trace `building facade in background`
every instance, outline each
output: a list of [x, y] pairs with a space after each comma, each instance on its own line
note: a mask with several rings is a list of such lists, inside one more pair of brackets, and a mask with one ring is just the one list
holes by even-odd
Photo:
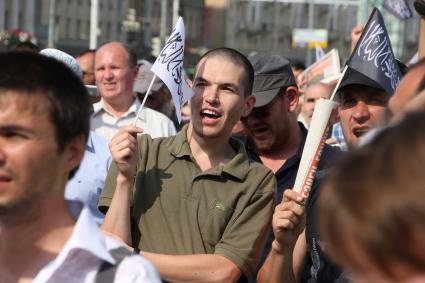
[[[350, 39], [350, 30], [358, 23], [364, 23], [375, 5], [379, 8], [384, 16], [396, 56], [405, 62], [414, 55], [417, 49], [419, 29], [419, 17], [414, 11], [414, 17], [406, 21], [399, 20], [382, 8], [382, 0], [253, 0], [98, 0], [98, 45], [113, 40], [125, 42], [133, 48], [140, 58], [150, 58], [153, 50], [157, 52], [170, 32], [177, 15], [183, 16], [186, 29], [186, 66], [193, 65], [199, 56], [210, 48], [226, 46], [240, 50], [247, 54], [254, 51], [278, 53], [290, 59], [302, 60], [307, 63], [313, 61], [312, 52], [304, 48], [292, 48], [292, 33], [294, 28], [319, 28], [328, 30], [328, 49], [338, 48], [342, 62], [349, 57]], [[90, 16], [91, 0], [4, 0], [0, 0], [0, 31], [7, 29], [21, 29], [34, 34], [42, 48], [46, 47], [48, 40], [50, 2], [54, 1], [54, 46], [74, 55], [89, 47], [90, 29]], [[413, 10], [413, 0], [408, 1]]]
[[[294, 28], [305, 28], [326, 29], [328, 33], [328, 48], [324, 51], [328, 51], [332, 48], [338, 49], [342, 63], [349, 57], [350, 49], [350, 33], [352, 28], [359, 23], [365, 24], [374, 6], [379, 8], [384, 16], [386, 25], [392, 41], [394, 51], [397, 57], [404, 61], [408, 61], [417, 51], [419, 28], [419, 17], [414, 11], [414, 17], [406, 21], [402, 21], [396, 18], [382, 7], [382, 1], [376, 0], [337, 0], [333, 1], [319, 0], [292, 1], [288, 0], [253, 1], [247, 0], [227, 0], [223, 7], [226, 20], [225, 37], [223, 43], [231, 47], [237, 48], [247, 53], [254, 51], [263, 52], [270, 52], [282, 55], [293, 60], [300, 60], [311, 64], [314, 60], [314, 51], [309, 53], [306, 48], [292, 48], [292, 33]], [[410, 6], [413, 10], [413, 0], [408, 0]], [[214, 26], [209, 26], [209, 32], [214, 32]]]

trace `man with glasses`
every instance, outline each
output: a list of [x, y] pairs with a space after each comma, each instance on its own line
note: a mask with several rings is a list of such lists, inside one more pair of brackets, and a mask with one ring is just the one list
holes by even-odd
[[[256, 98], [256, 103], [252, 112], [242, 120], [248, 134], [248, 140], [246, 146], [249, 157], [263, 164], [274, 172], [278, 184], [276, 200], [278, 205], [276, 208], [274, 218], [284, 210], [291, 206], [291, 212], [296, 214], [294, 220], [298, 224], [298, 220], [303, 218], [304, 209], [299, 205], [305, 201], [297, 199], [297, 193], [286, 189], [293, 189], [307, 133], [305, 127], [297, 121], [296, 110], [299, 101], [298, 88], [289, 63], [286, 59], [276, 55], [267, 55], [257, 54], [249, 58], [255, 71], [253, 94]], [[293, 237], [294, 242], [289, 245], [279, 233], [270, 231], [262, 257], [263, 269], [258, 275], [257, 280], [261, 283], [263, 274], [269, 279], [273, 274], [282, 279], [276, 272], [280, 265], [283, 269], [289, 266], [292, 270], [292, 260], [285, 262], [290, 265], [283, 265], [285, 258], [294, 258], [294, 269], [303, 266], [312, 266], [311, 262], [306, 265], [301, 264], [306, 257], [310, 246], [306, 238], [308, 238], [309, 230], [302, 232], [303, 225], [296, 225], [302, 227]], [[316, 176], [316, 180], [323, 176], [323, 169], [327, 167], [331, 156], [338, 150], [325, 146]], [[297, 237], [300, 246], [305, 248], [298, 249], [300, 255], [292, 255]], [[317, 189], [317, 182], [314, 181], [312, 190]], [[293, 272], [286, 272], [285, 276], [294, 276]], [[284, 191], [286, 201], [282, 202]], [[302, 274], [295, 274], [296, 278]], [[288, 228], [292, 231], [293, 226]], [[288, 200], [294, 198], [293, 202]], [[298, 238], [298, 233], [302, 234]]]

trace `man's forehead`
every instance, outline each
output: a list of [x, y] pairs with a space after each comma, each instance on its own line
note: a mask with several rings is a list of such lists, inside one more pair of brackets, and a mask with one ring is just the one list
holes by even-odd
[[126, 60], [127, 62], [129, 59], [129, 55], [123, 46], [117, 44], [111, 45], [106, 45], [101, 47], [95, 54], [95, 61], [98, 61], [100, 57], [107, 57], [122, 58]]
[[13, 108], [21, 114], [25, 113], [34, 114], [38, 115], [42, 113], [48, 113], [49, 103], [47, 97], [39, 92], [31, 93], [25, 91], [9, 90], [4, 90], [0, 89], [0, 111], [6, 109]]
[[361, 85], [353, 85], [345, 88], [341, 90], [339, 94], [340, 98], [340, 99], [353, 98], [362, 98], [366, 96], [371, 97], [387, 97], [391, 96], [382, 89], [375, 88], [367, 86]]
[[215, 56], [203, 58], [197, 65], [196, 70], [194, 76], [194, 80], [201, 78], [208, 80], [216, 78], [227, 78], [230, 82], [232, 79], [239, 79], [239, 83], [241, 83], [241, 80], [244, 74], [244, 69], [239, 65], [233, 62], [224, 56], [220, 55], [213, 55]]

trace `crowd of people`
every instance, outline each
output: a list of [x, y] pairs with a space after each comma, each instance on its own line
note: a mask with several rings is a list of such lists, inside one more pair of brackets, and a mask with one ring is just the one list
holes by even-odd
[[[425, 216], [423, 176], [421, 164], [425, 163], [425, 136], [419, 129], [425, 122], [425, 58], [402, 70], [403, 77], [393, 94], [378, 82], [353, 68], [348, 68], [338, 85], [319, 82], [299, 82], [295, 71], [303, 67], [279, 55], [253, 53], [247, 56], [234, 49], [225, 47], [209, 50], [199, 59], [190, 82], [194, 95], [186, 106], [184, 123], [177, 122], [170, 92], [159, 78], [152, 83], [152, 94], [146, 94], [154, 74], [150, 70], [152, 63], [136, 57], [133, 51], [121, 42], [109, 42], [94, 50], [87, 50], [74, 57], [57, 49], [39, 49], [35, 46], [0, 52], [0, 282], [284, 282], [412, 282], [425, 282]], [[334, 91], [338, 109], [308, 197], [293, 190], [316, 103], [319, 98], [329, 99]], [[362, 29], [356, 26], [351, 35], [357, 41]]]

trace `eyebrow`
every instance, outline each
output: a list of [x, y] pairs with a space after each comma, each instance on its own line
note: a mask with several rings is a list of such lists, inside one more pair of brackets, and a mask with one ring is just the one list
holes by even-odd
[[199, 82], [199, 81], [203, 82], [207, 82], [207, 80], [202, 77], [195, 77], [194, 82]]
[[[234, 90], [239, 90], [238, 86], [232, 83], [228, 83], [224, 82], [225, 83], [219, 83], [217, 84], [221, 87], [230, 87], [236, 89]], [[211, 83], [211, 82], [204, 78], [200, 76], [201, 77], [197, 77], [194, 79], [194, 83], [199, 82], [206, 82]]]
[[17, 124], [11, 124], [1, 125], [0, 123], [0, 132], [21, 132], [31, 134], [35, 133], [33, 132], [31, 128], [27, 128]]
[[232, 83], [222, 83], [224, 84], [219, 84], [222, 86], [234, 88], [236, 90], [240, 89], [238, 87], [238, 86]]

